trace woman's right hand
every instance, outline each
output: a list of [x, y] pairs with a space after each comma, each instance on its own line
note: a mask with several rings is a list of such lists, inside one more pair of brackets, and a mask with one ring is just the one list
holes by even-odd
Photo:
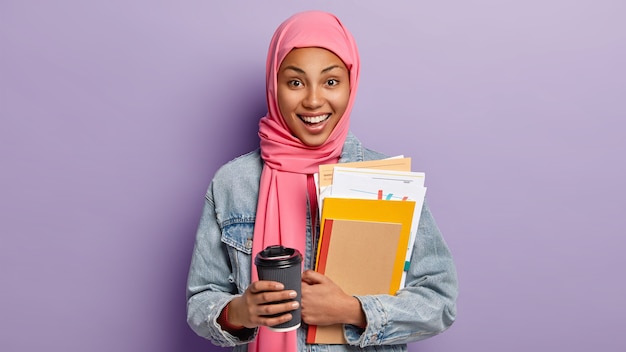
[[[284, 285], [278, 282], [261, 280], [251, 283], [242, 296], [238, 296], [229, 302], [228, 316], [226, 317], [229, 323], [233, 325], [243, 326], [247, 328], [255, 328], [259, 326], [272, 326], [287, 322], [292, 319], [292, 315], [288, 312], [298, 308], [298, 302], [293, 299], [296, 298], [296, 291], [290, 290], [284, 290]], [[287, 302], [270, 304], [271, 302], [289, 301]]]

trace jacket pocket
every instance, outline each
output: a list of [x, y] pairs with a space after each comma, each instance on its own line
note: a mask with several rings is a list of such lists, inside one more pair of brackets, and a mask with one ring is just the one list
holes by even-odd
[[239, 293], [243, 293], [250, 283], [251, 260], [252, 246], [252, 241], [254, 230], [254, 221], [239, 221], [231, 222], [223, 227], [221, 240], [226, 246], [232, 270], [232, 281], [237, 286]]

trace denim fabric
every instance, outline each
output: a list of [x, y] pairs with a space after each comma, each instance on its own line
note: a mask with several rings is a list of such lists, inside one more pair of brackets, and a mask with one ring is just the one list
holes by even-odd
[[[257, 150], [232, 160], [219, 169], [211, 183], [205, 197], [205, 204], [198, 229], [189, 272], [187, 290], [187, 319], [190, 326], [197, 334], [211, 340], [217, 346], [235, 346], [234, 351], [246, 351], [248, 342], [255, 338], [257, 331], [251, 328], [246, 336], [234, 336], [223, 330], [216, 321], [221, 311], [230, 300], [244, 292], [250, 282], [251, 253], [259, 183], [263, 162]], [[298, 351], [407, 351], [406, 343], [426, 338], [442, 332], [454, 322], [456, 313], [457, 281], [455, 267], [450, 253], [425, 202], [423, 207], [411, 263], [406, 281], [406, 286], [394, 295], [357, 296], [361, 303], [367, 320], [367, 327], [362, 329], [349, 325], [344, 325], [344, 332], [349, 345], [305, 345], [306, 323], [298, 331]], [[385, 155], [364, 148], [358, 139], [350, 133], [343, 147], [340, 162], [349, 162], [380, 159]], [[315, 248], [309, 220], [308, 225], [304, 269], [312, 268]]]

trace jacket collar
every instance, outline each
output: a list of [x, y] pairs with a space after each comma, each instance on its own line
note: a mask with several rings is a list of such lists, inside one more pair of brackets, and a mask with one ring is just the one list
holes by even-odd
[[363, 147], [359, 139], [351, 132], [349, 132], [344, 143], [341, 155], [338, 163], [355, 162], [364, 161]]

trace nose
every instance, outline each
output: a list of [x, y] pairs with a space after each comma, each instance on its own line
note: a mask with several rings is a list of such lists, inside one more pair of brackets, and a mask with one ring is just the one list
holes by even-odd
[[323, 94], [321, 91], [321, 88], [314, 86], [310, 86], [307, 90], [306, 95], [303, 100], [302, 104], [305, 108], [313, 110], [318, 108], [322, 106], [324, 101]]

